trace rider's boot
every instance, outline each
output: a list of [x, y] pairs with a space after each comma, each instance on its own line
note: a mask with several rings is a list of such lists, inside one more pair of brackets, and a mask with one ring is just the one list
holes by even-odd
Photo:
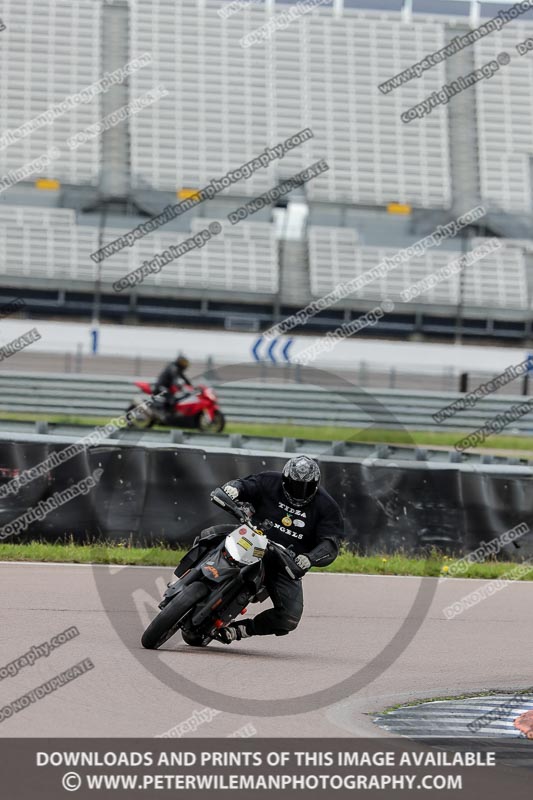
[[247, 619], [239, 622], [232, 622], [227, 626], [218, 630], [215, 637], [219, 641], [223, 643], [228, 644], [254, 635], [253, 623], [253, 619]]

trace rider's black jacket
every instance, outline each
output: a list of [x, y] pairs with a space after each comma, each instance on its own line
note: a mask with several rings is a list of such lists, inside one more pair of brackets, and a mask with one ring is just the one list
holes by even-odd
[[172, 362], [166, 366], [157, 379], [156, 383], [157, 387], [163, 387], [169, 389], [173, 384], [179, 387], [180, 383], [184, 383], [188, 384], [190, 383], [183, 370], [173, 362]]
[[306, 553], [314, 564], [326, 566], [337, 557], [340, 541], [344, 533], [344, 521], [339, 507], [333, 498], [323, 488], [319, 488], [314, 498], [301, 509], [295, 508], [287, 498], [283, 490], [281, 473], [273, 471], [266, 471], [229, 482], [239, 490], [238, 500], [251, 503], [255, 510], [254, 519], [259, 525], [264, 519], [268, 519], [274, 524], [267, 532], [268, 538], [287, 547], [291, 545], [296, 554]]

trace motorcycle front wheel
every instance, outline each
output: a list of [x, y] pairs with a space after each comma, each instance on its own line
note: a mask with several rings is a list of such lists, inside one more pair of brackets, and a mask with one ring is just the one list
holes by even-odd
[[215, 411], [213, 419], [211, 420], [206, 412], [201, 413], [198, 418], [198, 427], [200, 431], [214, 433], [218, 433], [222, 432], [225, 426], [225, 418], [221, 411]]
[[184, 588], [157, 616], [150, 624], [143, 634], [141, 641], [142, 646], [147, 649], [158, 649], [176, 633], [184, 616], [209, 592], [208, 587], [200, 582], [195, 582]]

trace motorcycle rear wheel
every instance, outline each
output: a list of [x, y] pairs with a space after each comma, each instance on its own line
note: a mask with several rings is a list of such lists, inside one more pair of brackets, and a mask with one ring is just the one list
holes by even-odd
[[206, 596], [209, 590], [205, 583], [195, 582], [184, 588], [157, 616], [150, 624], [142, 636], [141, 643], [145, 649], [158, 649], [178, 631], [182, 619], [193, 607], [199, 601]]
[[212, 421], [204, 411], [198, 417], [198, 427], [200, 431], [214, 433], [218, 433], [222, 432], [225, 426], [225, 418], [222, 412], [218, 411], [215, 411]]
[[126, 413], [133, 411], [135, 409], [139, 409], [137, 414], [131, 416], [129, 426], [131, 429], [144, 430], [153, 426], [155, 421], [150, 412], [146, 409], [141, 409], [132, 403], [128, 408]]

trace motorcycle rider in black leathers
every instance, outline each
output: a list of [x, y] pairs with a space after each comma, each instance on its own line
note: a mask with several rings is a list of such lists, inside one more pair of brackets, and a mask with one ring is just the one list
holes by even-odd
[[335, 501], [323, 488], [319, 488], [320, 470], [316, 461], [306, 455], [299, 455], [290, 459], [285, 465], [282, 472], [267, 471], [234, 480], [223, 486], [223, 490], [235, 501], [253, 505], [255, 518], [260, 520], [269, 519], [273, 524], [268, 531], [268, 538], [293, 550], [295, 557], [292, 569], [297, 578], [292, 579], [284, 572], [275, 555], [268, 550], [264, 557], [265, 582], [274, 607], [260, 613], [253, 618], [231, 623], [218, 631], [216, 638], [226, 644], [255, 635], [286, 635], [297, 627], [303, 612], [303, 597], [301, 579], [312, 566], [326, 566], [332, 563], [338, 555], [340, 541], [344, 533], [344, 522], [340, 509]]
[[[167, 413], [171, 413], [177, 400], [184, 396], [183, 387], [193, 388], [184, 372], [190, 365], [189, 361], [184, 355], [178, 355], [176, 359], [168, 364], [160, 374], [157, 379], [154, 390], [154, 394], [163, 394], [164, 408]], [[174, 393], [172, 386], [178, 387], [178, 391]]]

